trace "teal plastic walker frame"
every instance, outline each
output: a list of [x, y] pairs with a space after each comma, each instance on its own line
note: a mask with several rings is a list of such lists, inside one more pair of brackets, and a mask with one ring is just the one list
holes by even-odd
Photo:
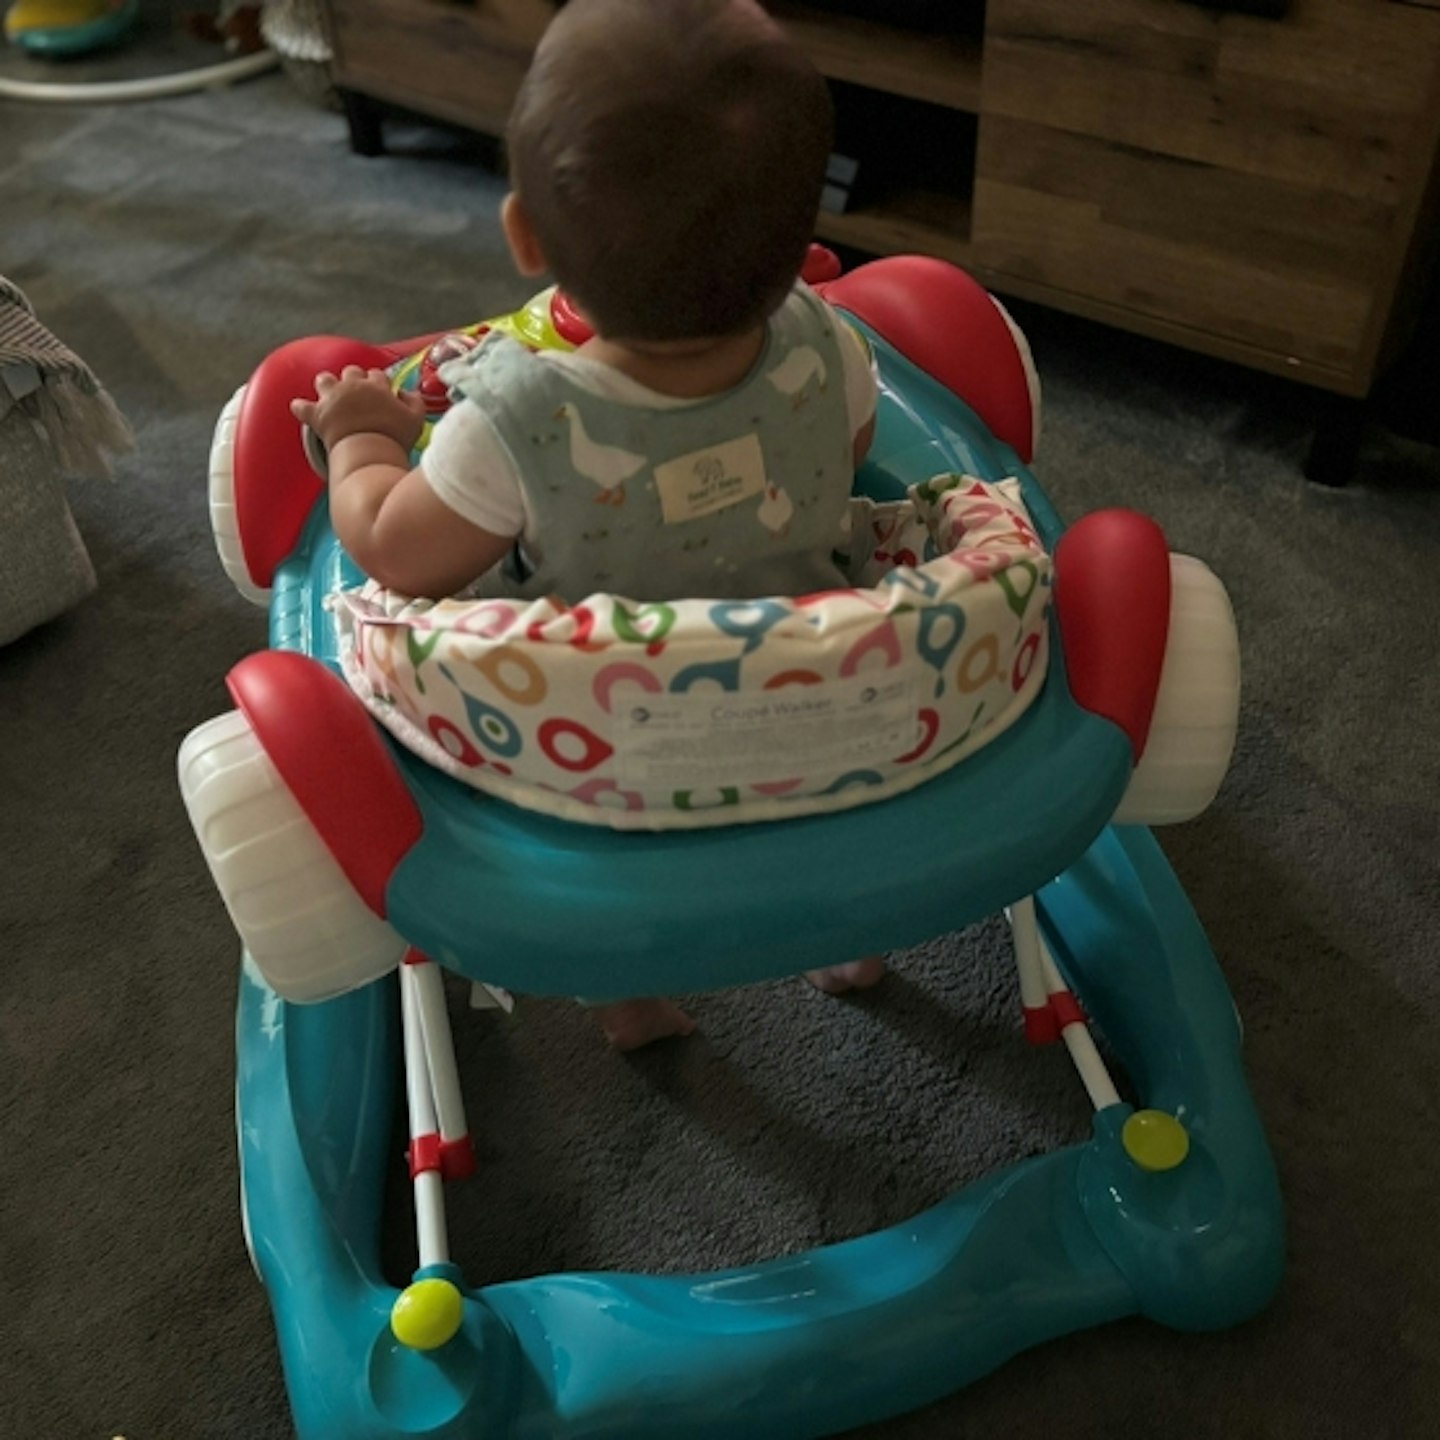
[[[462, 1297], [454, 1336], [430, 1350], [400, 1343], [390, 1324], [399, 1293], [380, 1273], [380, 1231], [400, 1053], [399, 991], [393, 975], [337, 999], [303, 1007], [280, 999], [247, 961], [237, 1010], [238, 1115], [245, 1209], [254, 1259], [271, 1298], [297, 1430], [304, 1440], [398, 1440], [401, 1436], [646, 1440], [829, 1436], [948, 1395], [1041, 1341], [1135, 1313], [1185, 1331], [1230, 1326], [1256, 1313], [1274, 1292], [1283, 1262], [1283, 1220], [1275, 1170], [1243, 1075], [1238, 1016], [1199, 922], [1150, 831], [1109, 824], [1133, 769], [1131, 746], [1119, 727], [1075, 703], [1054, 618], [1046, 687], [1023, 719], [982, 751], [913, 791], [857, 810], [732, 829], [628, 835], [572, 825], [484, 799], [394, 747], [394, 760], [424, 815], [424, 833], [387, 885], [388, 919], [410, 944], [477, 979], [529, 993], [579, 994], [600, 965], [623, 977], [625, 993], [690, 991], [768, 978], [956, 930], [1008, 906], [1015, 920], [1036, 916], [1042, 958], [1102, 1031], [1148, 1115], [1101, 1096], [1088, 1140], [992, 1174], [901, 1225], [804, 1254], [706, 1275], [562, 1274], [471, 1289], [448, 1261], [416, 1277], [447, 1279]], [[994, 480], [1016, 475], [1048, 549], [1063, 527], [1026, 466], [957, 398], [871, 331], [884, 383], [877, 440], [859, 483], [885, 497], [947, 468]], [[335, 632], [323, 596], [355, 574], [318, 506], [273, 582], [271, 645], [335, 664]], [[468, 954], [456, 936], [483, 932], [483, 960]], [[1146, 1146], [1152, 1111], [1172, 1126]], [[623, 942], [609, 916], [636, 917]]]

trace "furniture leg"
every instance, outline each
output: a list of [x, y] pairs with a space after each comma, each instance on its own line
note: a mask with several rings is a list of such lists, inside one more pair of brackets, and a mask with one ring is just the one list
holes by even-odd
[[1368, 399], [1325, 394], [1319, 397], [1318, 416], [1311, 447], [1303, 472], [1306, 478], [1316, 484], [1338, 488], [1348, 484], [1355, 472], [1370, 410]]
[[357, 155], [375, 157], [384, 153], [383, 114], [381, 104], [372, 97], [342, 88], [339, 93], [347, 120], [352, 148]]

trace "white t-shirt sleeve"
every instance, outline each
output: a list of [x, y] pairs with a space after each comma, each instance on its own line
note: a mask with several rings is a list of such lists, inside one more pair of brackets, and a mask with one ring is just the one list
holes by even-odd
[[500, 439], [489, 418], [478, 405], [460, 399], [435, 426], [419, 465], [435, 495], [464, 519], [494, 535], [518, 536], [523, 532], [526, 518], [519, 480], [510, 452]]
[[878, 397], [878, 384], [875, 358], [864, 336], [841, 315], [836, 314], [836, 331], [843, 362], [846, 405], [852, 439], [874, 418]]

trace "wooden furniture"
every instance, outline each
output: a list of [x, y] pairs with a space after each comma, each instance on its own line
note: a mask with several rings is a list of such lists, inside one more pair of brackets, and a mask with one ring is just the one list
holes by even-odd
[[[869, 252], [929, 251], [963, 264], [997, 292], [1033, 300], [1361, 400], [1404, 338], [1433, 242], [1440, 199], [1440, 0], [1292, 0], [1284, 19], [1268, 19], [1164, 0], [954, 0], [944, 31], [928, 32], [856, 18], [822, 2], [770, 5], [835, 85], [839, 148], [861, 161], [849, 209], [819, 217], [820, 235]], [[499, 132], [534, 43], [553, 10], [549, 0], [326, 0], [338, 84], [350, 94], [352, 130], [360, 149], [380, 143], [370, 96], [492, 133]], [[1360, 410], [1333, 402], [1311, 472], [1326, 479], [1348, 470], [1359, 435]]]
[[[985, 57], [984, 105], [971, 240], [981, 269], [995, 286], [1229, 359], [1290, 376], [1345, 397], [1363, 397], [1405, 338], [1432, 242], [1440, 120], [1440, 12], [1383, 0], [1295, 0], [1283, 21], [1224, 16], [1163, 0], [990, 0]], [[1363, 416], [1359, 409], [1331, 403], [1308, 469], [1315, 479], [1340, 479], [1353, 466]]]

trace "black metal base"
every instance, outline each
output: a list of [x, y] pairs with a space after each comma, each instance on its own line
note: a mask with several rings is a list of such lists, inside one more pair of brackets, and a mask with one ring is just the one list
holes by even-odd
[[1354, 476], [1370, 413], [1370, 401], [1331, 394], [1321, 394], [1316, 397], [1319, 412], [1311, 447], [1303, 469], [1304, 476], [1313, 483], [1329, 487], [1344, 487]]
[[367, 157], [376, 157], [384, 154], [383, 105], [373, 98], [351, 90], [340, 90], [339, 93], [348, 125], [352, 149], [356, 154]]

